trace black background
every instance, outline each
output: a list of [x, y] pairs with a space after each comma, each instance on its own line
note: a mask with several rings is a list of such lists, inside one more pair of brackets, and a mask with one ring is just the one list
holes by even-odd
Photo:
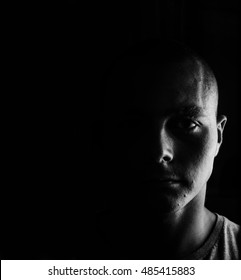
[[240, 155], [239, 78], [238, 72], [239, 58], [239, 38], [237, 1], [232, 0], [228, 1], [206, 0], [198, 1], [185, 0], [145, 1], [102, 1], [87, 3], [37, 3], [13, 4], [6, 8], [5, 28], [7, 32], [5, 57], [7, 61], [4, 77], [6, 82], [4, 108], [7, 112], [3, 115], [7, 130], [4, 136], [6, 144], [3, 148], [6, 153], [6, 159], [4, 163], [3, 200], [3, 243], [2, 258], [15, 259], [84, 259], [95, 258], [90, 242], [95, 238], [92, 216], [102, 206], [101, 193], [104, 183], [101, 179], [102, 160], [99, 155], [101, 126], [99, 122], [100, 100], [100, 85], [102, 77], [114, 57], [131, 45], [146, 38], [167, 36], [185, 42], [206, 58], [216, 74], [220, 93], [220, 111], [228, 116], [222, 149], [215, 163], [215, 169], [208, 185], [207, 206], [213, 211], [226, 216], [239, 224], [241, 220], [239, 213], [240, 191], [239, 159]]

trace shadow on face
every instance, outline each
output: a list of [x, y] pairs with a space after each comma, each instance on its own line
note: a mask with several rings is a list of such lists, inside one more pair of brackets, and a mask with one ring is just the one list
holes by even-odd
[[145, 56], [126, 57], [120, 63], [113, 80], [105, 104], [106, 113], [105, 117], [104, 142], [107, 171], [106, 172], [110, 182], [110, 193], [117, 199], [113, 200], [116, 205], [125, 203], [131, 205], [151, 206], [161, 208], [165, 211], [171, 211], [183, 207], [195, 197], [205, 185], [211, 174], [214, 160], [218, 146], [218, 135], [216, 114], [217, 108], [217, 90], [216, 83], [207, 85], [207, 74], [201, 64], [190, 56], [184, 55], [182, 50], [172, 56], [166, 56], [166, 49], [162, 49], [161, 55], [156, 57], [151, 51]]

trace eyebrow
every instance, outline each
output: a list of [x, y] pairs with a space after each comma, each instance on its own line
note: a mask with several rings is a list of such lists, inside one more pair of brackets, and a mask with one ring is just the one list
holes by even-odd
[[186, 106], [182, 106], [175, 108], [169, 109], [164, 112], [160, 113], [154, 113], [156, 114], [150, 113], [144, 113], [140, 111], [136, 112], [134, 114], [130, 114], [133, 116], [131, 117], [140, 117], [144, 119], [147, 118], [151, 118], [162, 117], [170, 115], [173, 115], [187, 117], [198, 117], [202, 115], [204, 115], [203, 110], [202, 108], [196, 105], [184, 105]]
[[203, 110], [202, 108], [196, 105], [184, 105], [186, 106], [182, 106], [175, 108], [169, 109], [165, 112], [159, 115], [160, 114], [156, 114], [160, 117], [171, 115], [179, 115], [185, 117], [198, 117], [202, 115], [204, 115]]
[[185, 116], [199, 116], [203, 114], [203, 109], [200, 107], [196, 105], [190, 105], [188, 106], [184, 106], [179, 108], [175, 110], [174, 109], [174, 114], [179, 114]]

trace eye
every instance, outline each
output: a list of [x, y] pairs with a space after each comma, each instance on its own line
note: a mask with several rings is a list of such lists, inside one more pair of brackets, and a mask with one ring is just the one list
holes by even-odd
[[177, 130], [187, 132], [191, 132], [195, 130], [199, 125], [198, 122], [190, 118], [180, 118], [173, 120], [171, 124], [172, 128], [176, 129]]
[[191, 130], [196, 128], [197, 126], [197, 125], [193, 120], [189, 119], [184, 119], [178, 122], [178, 126], [180, 129]]

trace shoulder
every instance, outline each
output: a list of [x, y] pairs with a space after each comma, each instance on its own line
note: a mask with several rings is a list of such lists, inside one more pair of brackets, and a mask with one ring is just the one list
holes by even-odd
[[236, 244], [240, 245], [241, 235], [241, 229], [240, 225], [237, 224], [231, 221], [227, 218], [223, 216], [220, 217], [222, 217], [224, 222], [223, 223], [223, 234], [225, 239], [231, 244]]
[[224, 230], [228, 232], [226, 233], [229, 233], [235, 236], [239, 234], [241, 229], [240, 225], [237, 224], [231, 221], [227, 218], [223, 216], [219, 216], [223, 218], [224, 222]]
[[218, 219], [223, 221], [223, 225], [219, 238], [217, 245], [217, 246], [222, 248], [224, 256], [224, 259], [240, 259], [241, 257], [241, 230], [240, 225], [237, 224], [231, 221], [227, 218], [223, 216], [219, 215], [218, 214]]

